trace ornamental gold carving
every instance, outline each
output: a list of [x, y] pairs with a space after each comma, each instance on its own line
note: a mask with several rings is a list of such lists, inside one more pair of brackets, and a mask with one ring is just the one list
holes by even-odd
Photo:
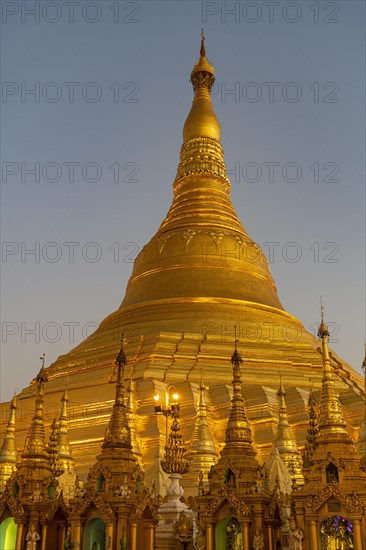
[[18, 521], [19, 521], [23, 518], [24, 514], [24, 509], [22, 505], [18, 500], [11, 496], [7, 493], [4, 493], [0, 498], [0, 510], [4, 508], [6, 506], [8, 507], [13, 517]]
[[308, 512], [315, 512], [332, 496], [336, 497], [347, 509], [350, 513], [361, 512], [362, 510], [361, 502], [359, 498], [355, 492], [353, 492], [349, 495], [344, 494], [336, 483], [330, 483], [322, 489], [318, 495], [310, 495], [307, 499], [305, 503], [305, 510]]
[[238, 498], [233, 492], [229, 491], [226, 487], [221, 487], [216, 496], [207, 506], [201, 513], [204, 518], [209, 518], [215, 515], [215, 513], [218, 508], [225, 500], [229, 502], [230, 505], [235, 508], [239, 516], [248, 517], [250, 513], [249, 509], [244, 500]]

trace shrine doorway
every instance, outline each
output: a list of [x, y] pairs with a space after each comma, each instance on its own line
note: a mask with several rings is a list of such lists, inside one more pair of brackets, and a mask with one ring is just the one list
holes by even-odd
[[353, 526], [350, 520], [340, 515], [335, 515], [325, 519], [321, 524], [320, 535], [320, 550], [353, 550], [354, 547], [353, 542]]
[[83, 550], [105, 550], [105, 545], [106, 533], [105, 524], [102, 519], [98, 518], [94, 518], [87, 522], [85, 526], [83, 537]]
[[222, 550], [242, 550], [243, 546], [242, 531], [241, 526], [238, 520], [234, 517], [224, 517], [217, 523], [215, 533], [215, 548]]
[[15, 547], [16, 540], [17, 526], [14, 521], [13, 517], [9, 517], [0, 523], [0, 548], [3, 550], [13, 550]]

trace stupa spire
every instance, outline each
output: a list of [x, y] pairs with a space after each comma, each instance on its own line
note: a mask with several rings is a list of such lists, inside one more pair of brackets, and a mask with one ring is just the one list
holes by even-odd
[[279, 421], [277, 427], [277, 432], [274, 444], [278, 450], [279, 454], [289, 471], [292, 480], [301, 485], [304, 481], [302, 470], [301, 456], [297, 447], [297, 444], [288, 420], [288, 414], [286, 401], [285, 399], [286, 393], [282, 383], [282, 377], [280, 377], [280, 384], [277, 393], [279, 404]]
[[68, 415], [67, 411], [68, 397], [67, 387], [65, 390], [61, 399], [61, 409], [59, 418], [58, 422], [57, 443], [58, 454], [59, 458], [62, 463], [64, 470], [74, 470], [75, 466], [71, 453], [68, 436]]
[[350, 441], [346, 428], [346, 423], [344, 419], [341, 405], [338, 396], [336, 392], [331, 370], [331, 366], [328, 347], [329, 332], [324, 320], [324, 306], [321, 304], [321, 322], [318, 331], [318, 336], [321, 341], [322, 351], [323, 370], [322, 383], [319, 407], [318, 430], [317, 442], [322, 441], [334, 441], [345, 440]]
[[201, 44], [200, 55], [201, 57], [205, 57], [206, 56], [205, 47], [205, 40], [204, 31], [202, 27], [201, 32]]
[[43, 409], [44, 407], [44, 396], [45, 384], [47, 383], [48, 379], [45, 369], [45, 354], [43, 354], [41, 358], [41, 368], [36, 378], [37, 386], [37, 394], [35, 404], [35, 411], [29, 430], [22, 456], [22, 463], [30, 465], [34, 462], [41, 467], [49, 468], [49, 457], [45, 442], [45, 433]]
[[117, 367], [117, 375], [115, 399], [111, 416], [105, 435], [102, 449], [114, 447], [119, 447], [131, 450], [132, 448], [130, 431], [127, 420], [126, 407], [124, 403], [124, 373], [127, 362], [127, 359], [124, 350], [124, 339], [122, 334], [121, 347], [115, 362]]
[[130, 371], [129, 383], [127, 393], [127, 400], [126, 409], [127, 421], [130, 431], [131, 442], [134, 455], [138, 458], [140, 464], [141, 466], [141, 454], [138, 441], [136, 430], [135, 404], [134, 401], [134, 383], [132, 375], [132, 367]]
[[57, 478], [63, 473], [64, 469], [61, 461], [58, 454], [57, 442], [58, 434], [58, 423], [56, 418], [54, 418], [51, 427], [49, 439], [47, 447], [47, 452], [48, 452], [51, 465], [54, 474]]
[[316, 406], [312, 386], [310, 389], [308, 401], [308, 409], [309, 421], [307, 433], [306, 442], [303, 454], [304, 462], [304, 466], [309, 466], [311, 462], [311, 457], [317, 445], [316, 440], [318, 430], [317, 429], [317, 422], [315, 406]]
[[15, 442], [15, 414], [17, 407], [17, 405], [15, 394], [12, 399], [9, 407], [10, 411], [9, 417], [0, 453], [0, 492], [3, 491], [7, 480], [15, 468], [17, 460], [17, 452]]
[[190, 79], [194, 90], [194, 98], [191, 110], [186, 120], [183, 131], [183, 141], [186, 142], [191, 139], [205, 137], [220, 141], [220, 132], [221, 134], [220, 124], [213, 109], [210, 96], [211, 91], [215, 78], [215, 74], [213, 66], [209, 63], [206, 57], [205, 38], [202, 30], [201, 39], [201, 45], [199, 61], [195, 65], [191, 73]]
[[243, 361], [238, 352], [237, 345], [238, 341], [235, 337], [235, 345], [233, 354], [231, 360], [233, 371], [233, 378], [232, 382], [233, 388], [233, 393], [231, 403], [231, 407], [225, 439], [225, 446], [221, 453], [223, 457], [238, 449], [245, 449], [250, 450], [253, 454], [251, 432], [245, 411], [244, 400], [242, 393], [242, 384], [240, 366]]
[[208, 473], [212, 465], [215, 464], [217, 458], [217, 454], [207, 418], [207, 409], [205, 393], [207, 388], [203, 385], [202, 370], [198, 391], [198, 395], [196, 413], [196, 420], [189, 452], [189, 455], [192, 461], [191, 463], [189, 475], [197, 480], [199, 479], [200, 473], [204, 474]]

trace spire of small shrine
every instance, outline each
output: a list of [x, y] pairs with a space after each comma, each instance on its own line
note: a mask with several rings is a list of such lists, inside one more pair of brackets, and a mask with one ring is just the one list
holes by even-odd
[[253, 453], [252, 444], [251, 432], [245, 410], [244, 399], [242, 393], [242, 384], [240, 366], [243, 361], [240, 355], [239, 355], [237, 347], [238, 341], [235, 336], [235, 345], [233, 354], [231, 358], [233, 373], [233, 378], [232, 382], [233, 388], [233, 394], [231, 402], [231, 408], [227, 427], [226, 431], [225, 446], [221, 454], [223, 456], [229, 454], [232, 450], [243, 449], [243, 448], [250, 449]]
[[277, 432], [274, 444], [278, 450], [279, 454], [290, 473], [291, 479], [296, 481], [296, 483], [302, 485], [304, 481], [302, 470], [301, 456], [297, 447], [297, 444], [288, 420], [287, 404], [285, 399], [286, 393], [282, 383], [282, 378], [280, 378], [280, 385], [277, 394], [279, 402], [279, 421], [277, 427]]
[[312, 387], [310, 390], [308, 401], [308, 408], [309, 422], [308, 427], [305, 447], [303, 453], [304, 460], [304, 464], [309, 465], [311, 461], [311, 457], [317, 445], [316, 440], [317, 435], [318, 431], [317, 426], [317, 420], [315, 407], [316, 405], [314, 397]]
[[344, 419], [342, 409], [339, 398], [336, 392], [332, 374], [328, 346], [329, 332], [324, 320], [324, 306], [321, 304], [321, 321], [318, 331], [318, 336], [321, 341], [323, 365], [323, 372], [322, 383], [319, 407], [318, 430], [317, 442], [322, 441], [335, 441], [344, 440], [351, 443], [351, 441], [346, 429], [346, 423]]
[[48, 378], [44, 368], [45, 362], [45, 354], [43, 354], [41, 358], [41, 368], [36, 378], [37, 386], [37, 394], [35, 404], [35, 410], [34, 414], [25, 443], [24, 451], [22, 455], [22, 463], [32, 466], [33, 463], [44, 468], [50, 468], [49, 457], [46, 446], [45, 439], [44, 414], [44, 391]]
[[124, 339], [122, 334], [121, 347], [115, 362], [117, 367], [117, 375], [115, 399], [111, 416], [105, 435], [102, 449], [120, 447], [130, 450], [132, 450], [130, 430], [128, 425], [126, 409], [124, 402], [124, 373], [127, 362], [127, 359], [124, 350]]
[[0, 450], [0, 491], [3, 491], [7, 480], [15, 468], [17, 460], [17, 452], [15, 442], [15, 414], [17, 407], [16, 397], [14, 395], [11, 401], [9, 409], [10, 409], [10, 413], [1, 449]]
[[61, 410], [58, 422], [57, 443], [58, 455], [62, 463], [64, 470], [74, 470], [75, 466], [74, 461], [72, 457], [68, 436], [68, 415], [67, 411], [68, 399], [68, 394], [66, 387], [61, 400]]

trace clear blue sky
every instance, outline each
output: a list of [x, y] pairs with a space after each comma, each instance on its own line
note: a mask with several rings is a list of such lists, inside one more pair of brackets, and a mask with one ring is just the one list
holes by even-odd
[[[39, 368], [39, 356], [45, 351], [47, 365], [74, 346], [121, 303], [135, 254], [154, 234], [169, 207], [182, 138], [180, 133], [193, 98], [189, 75], [199, 52], [201, 26], [205, 27], [207, 54], [215, 67], [217, 79], [213, 102], [222, 127], [222, 140], [231, 181], [234, 207], [247, 230], [268, 256], [284, 308], [301, 319], [307, 329], [313, 330], [319, 318], [319, 295], [323, 295], [327, 320], [333, 324], [332, 348], [359, 371], [365, 334], [365, 69], [364, 2], [257, 2], [80, 2], [73, 6], [59, 2], [2, 2], [1, 68], [3, 85], [1, 103], [2, 280], [1, 293], [2, 341], [1, 364], [2, 401], [29, 383]], [[35, 14], [25, 12], [21, 5], [37, 10]], [[36, 168], [36, 176], [26, 171]], [[35, 248], [35, 255], [25, 253]]]

